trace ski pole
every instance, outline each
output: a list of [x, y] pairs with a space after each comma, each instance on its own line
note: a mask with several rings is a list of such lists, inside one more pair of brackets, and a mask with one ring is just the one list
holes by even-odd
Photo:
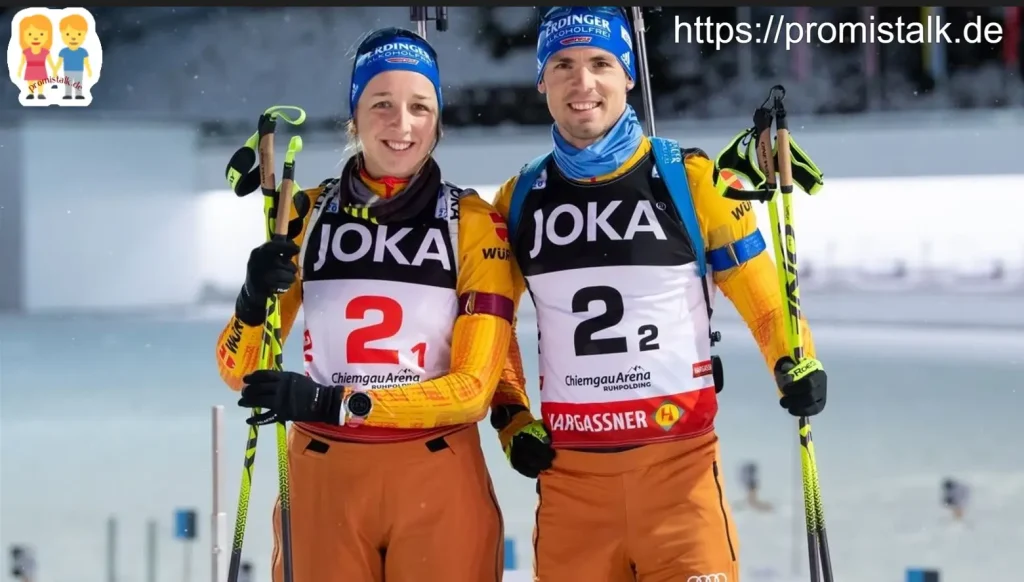
[[[279, 421], [276, 425], [279, 489], [281, 544], [281, 551], [283, 566], [283, 582], [293, 582], [292, 558], [292, 546], [290, 512], [290, 489], [287, 429], [284, 421]], [[289, 222], [294, 184], [294, 162], [296, 154], [302, 149], [302, 138], [294, 135], [289, 142], [283, 169], [273, 238], [287, 240], [289, 232]], [[279, 296], [275, 295], [268, 300], [267, 314], [264, 333], [262, 362], [265, 367], [277, 371], [283, 370], [283, 343]], [[270, 154], [269, 160], [272, 164], [272, 150], [268, 150]], [[264, 200], [273, 200], [269, 196]]]
[[[283, 582], [293, 582], [291, 525], [290, 516], [290, 489], [287, 429], [284, 421], [275, 422], [277, 443], [281, 544], [281, 553], [283, 565]], [[286, 153], [277, 205], [277, 214], [274, 223], [274, 239], [288, 240], [289, 222], [294, 184], [294, 162], [296, 154], [302, 149], [302, 138], [294, 135], [290, 140]], [[278, 371], [283, 370], [283, 342], [279, 295], [274, 295], [268, 301], [261, 360], [264, 368]], [[266, 148], [269, 167], [273, 168], [272, 141]], [[260, 147], [261, 161], [264, 157], [264, 147]], [[265, 197], [264, 201], [273, 200], [273, 197]], [[273, 185], [274, 176], [271, 172], [270, 178]]]
[[645, 27], [643, 17], [643, 8], [638, 6], [631, 7], [635, 42], [635, 49], [638, 71], [638, 77], [643, 80], [641, 88], [645, 118], [645, 129], [648, 137], [656, 137], [652, 92], [650, 86], [650, 80], [646, 46]]
[[[261, 116], [258, 129], [259, 183], [264, 196], [265, 221], [267, 228], [267, 237], [287, 237], [294, 184], [294, 158], [302, 148], [302, 139], [297, 136], [291, 138], [285, 158], [282, 183], [279, 192], [275, 187], [273, 150], [276, 121], [279, 116], [296, 125], [303, 123], [305, 112], [297, 120], [285, 119], [276, 107], [269, 109]], [[258, 426], [252, 424], [249, 429], [242, 475], [231, 556], [228, 572], [228, 582], [237, 582], [240, 571], [242, 550], [252, 482], [252, 476], [258, 439]], [[287, 440], [287, 431], [284, 422], [277, 422], [277, 437], [282, 557], [285, 582], [292, 582], [290, 511], [290, 491]], [[268, 300], [260, 357], [260, 369], [283, 370], [283, 355], [279, 298], [275, 295]], [[229, 163], [229, 183], [232, 175], [239, 176], [238, 170], [232, 171]], [[253, 409], [251, 417], [260, 415], [261, 409]], [[276, 215], [271, 215], [276, 204]]]
[[[804, 349], [800, 324], [801, 313], [797, 259], [795, 220], [792, 201], [794, 186], [787, 116], [783, 103], [785, 89], [781, 85], [773, 87], [769, 98], [773, 100], [772, 109], [775, 122], [778, 154], [779, 189], [781, 193], [783, 213], [784, 252], [780, 253], [785, 268], [778, 273], [783, 276], [788, 315], [787, 322], [788, 343], [796, 366], [791, 372], [795, 377], [812, 372], [812, 368], [800, 364], [804, 359]], [[805, 510], [808, 534], [808, 548], [812, 582], [818, 582], [820, 573], [822, 582], [833, 582], [833, 576], [817, 466], [809, 417], [800, 417], [798, 423], [802, 453], [801, 457]], [[773, 229], [778, 231], [778, 218], [776, 210]], [[814, 360], [810, 360], [813, 367], [821, 366]], [[770, 209], [776, 207], [773, 200]]]
[[[228, 574], [228, 582], [237, 582], [239, 574], [252, 481], [252, 476], [257, 448], [259, 427], [255, 424], [249, 426], [236, 516]], [[273, 132], [277, 126], [270, 120], [269, 114], [264, 113], [260, 118], [257, 131], [233, 157], [228, 166], [227, 174], [228, 180], [239, 196], [244, 196], [251, 183], [241, 190], [238, 189], [245, 174], [240, 169], [247, 162], [253, 162], [258, 149], [259, 167], [248, 174], [256, 176], [265, 194], [266, 184], [264, 151], [267, 133], [269, 136], [269, 145], [273, 147]], [[254, 417], [262, 411], [254, 407], [249, 418]], [[274, 180], [272, 167], [270, 173], [270, 180]], [[261, 366], [264, 351], [261, 346]], [[272, 181], [270, 189], [274, 190]]]
[[[728, 187], [722, 194], [729, 199], [767, 202], [780, 294], [785, 299], [787, 315], [785, 322], [786, 337], [789, 354], [796, 365], [789, 373], [798, 378], [820, 368], [820, 363], [813, 359], [805, 359], [800, 322], [801, 316], [795, 222], [792, 201], [794, 187], [791, 144], [783, 101], [785, 94], [784, 86], [778, 85], [772, 88], [768, 98], [754, 113], [752, 137], [755, 141], [757, 163], [764, 178], [763, 188], [751, 191]], [[807, 417], [800, 417], [798, 421], [801, 456], [802, 481], [811, 582], [832, 582], [833, 578], [818, 475], [810, 422]], [[771, 127], [774, 120], [776, 128], [777, 169], [771, 139]], [[782, 198], [783, 216], [780, 221], [777, 201]]]

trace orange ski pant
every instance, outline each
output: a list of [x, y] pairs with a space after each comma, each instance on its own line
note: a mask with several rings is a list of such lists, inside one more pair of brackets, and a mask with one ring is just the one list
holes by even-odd
[[[504, 564], [502, 519], [480, 446], [478, 430], [474, 424], [446, 436], [395, 443], [366, 444], [328, 440], [293, 426], [289, 436], [291, 499], [292, 560], [294, 582], [428, 582], [439, 581], [500, 582]], [[283, 582], [279, 500], [274, 512], [273, 582]]]
[[536, 582], [584, 581], [589, 582], [739, 582], [738, 541], [721, 474], [718, 437], [712, 433], [669, 443], [652, 444], [620, 452], [587, 452], [559, 449], [552, 468], [539, 477], [537, 516], [534, 537]]

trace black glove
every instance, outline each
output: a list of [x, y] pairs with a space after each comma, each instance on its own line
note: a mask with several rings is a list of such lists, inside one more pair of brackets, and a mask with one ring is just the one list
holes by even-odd
[[550, 436], [546, 428], [540, 420], [535, 420], [515, 432], [504, 451], [512, 467], [521, 474], [529, 478], [537, 478], [540, 472], [551, 468], [556, 451], [552, 448]]
[[238, 405], [242, 407], [263, 409], [261, 413], [246, 420], [249, 425], [262, 425], [284, 421], [339, 423], [343, 397], [343, 388], [339, 386], [323, 386], [303, 374], [284, 371], [258, 370], [243, 378], [244, 385]]
[[291, 240], [276, 237], [252, 250], [248, 261], [245, 282], [236, 301], [236, 315], [245, 325], [256, 326], [262, 324], [266, 316], [266, 302], [272, 295], [285, 292], [296, 281], [297, 267], [291, 260], [300, 252], [300, 248]]
[[820, 362], [812, 358], [804, 358], [797, 366], [790, 357], [783, 357], [775, 364], [775, 377], [778, 386], [783, 395], [780, 400], [780, 405], [788, 411], [792, 416], [813, 416], [821, 412], [825, 408], [827, 389], [827, 376]]

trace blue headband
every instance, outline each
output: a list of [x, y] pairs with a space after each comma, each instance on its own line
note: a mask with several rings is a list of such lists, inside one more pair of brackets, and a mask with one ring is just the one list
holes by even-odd
[[374, 32], [362, 42], [357, 50], [350, 83], [350, 116], [354, 116], [359, 99], [363, 91], [372, 78], [383, 72], [401, 70], [416, 72], [426, 77], [434, 86], [439, 108], [442, 106], [440, 75], [435, 51], [423, 38], [412, 32], [399, 28], [386, 28]]
[[582, 7], [552, 7], [541, 19], [537, 47], [537, 83], [542, 80], [544, 68], [548, 60], [556, 53], [564, 48], [579, 47], [591, 47], [610, 52], [623, 67], [631, 79], [636, 80], [634, 52], [631, 34], [622, 8], [608, 6]]

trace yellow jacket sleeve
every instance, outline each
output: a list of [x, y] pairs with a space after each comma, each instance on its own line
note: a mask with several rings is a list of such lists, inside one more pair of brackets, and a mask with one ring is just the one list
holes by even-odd
[[[218, 338], [216, 350], [219, 373], [223, 381], [234, 390], [242, 390], [242, 378], [258, 368], [263, 334], [263, 325], [248, 326], [233, 315]], [[282, 343], [286, 340], [293, 326], [302, 302], [301, 282], [298, 278], [280, 298], [282, 333]], [[305, 196], [310, 209], [322, 191], [322, 187], [301, 191], [294, 196]], [[301, 246], [306, 234], [309, 216], [313, 213], [309, 211], [305, 215], [301, 232], [294, 241]], [[297, 204], [292, 204], [290, 221], [296, 219], [298, 215], [296, 210]], [[297, 265], [298, 257], [293, 260]]]
[[511, 270], [511, 253], [505, 221], [490, 204], [474, 194], [461, 198], [459, 218], [459, 265], [457, 292], [460, 298], [460, 314], [455, 321], [452, 338], [450, 371], [447, 375], [428, 381], [393, 389], [370, 391], [375, 403], [364, 425], [394, 428], [426, 428], [479, 422], [486, 414], [502, 371], [503, 359], [500, 355], [508, 351], [512, 331], [513, 305], [513, 286]]
[[[733, 304], [750, 330], [770, 371], [779, 358], [787, 355], [786, 313], [777, 278], [775, 265], [767, 252], [762, 252], [754, 258], [728, 270], [714, 272], [713, 277], [716, 284]], [[708, 251], [727, 246], [754, 232], [758, 227], [751, 203], [732, 200], [721, 196], [715, 190], [712, 179], [713, 161], [701, 155], [690, 155], [684, 160], [695, 208], [705, 242]], [[806, 320], [801, 320], [806, 355], [814, 357], [814, 344]], [[770, 249], [770, 238], [766, 236]]]
[[[509, 424], [499, 431], [499, 439], [503, 449], [516, 431], [535, 420], [530, 410], [530, 403], [526, 388], [526, 381], [523, 369], [522, 358], [515, 325], [518, 319], [514, 319], [510, 343], [496, 391], [492, 406], [521, 406], [527, 409], [515, 415]], [[512, 194], [517, 178], [513, 176], [501, 186], [495, 198], [494, 206], [499, 214], [507, 219]], [[511, 263], [513, 283], [513, 292], [512, 297], [516, 314], [521, 299], [526, 290], [525, 279], [513, 255]]]

